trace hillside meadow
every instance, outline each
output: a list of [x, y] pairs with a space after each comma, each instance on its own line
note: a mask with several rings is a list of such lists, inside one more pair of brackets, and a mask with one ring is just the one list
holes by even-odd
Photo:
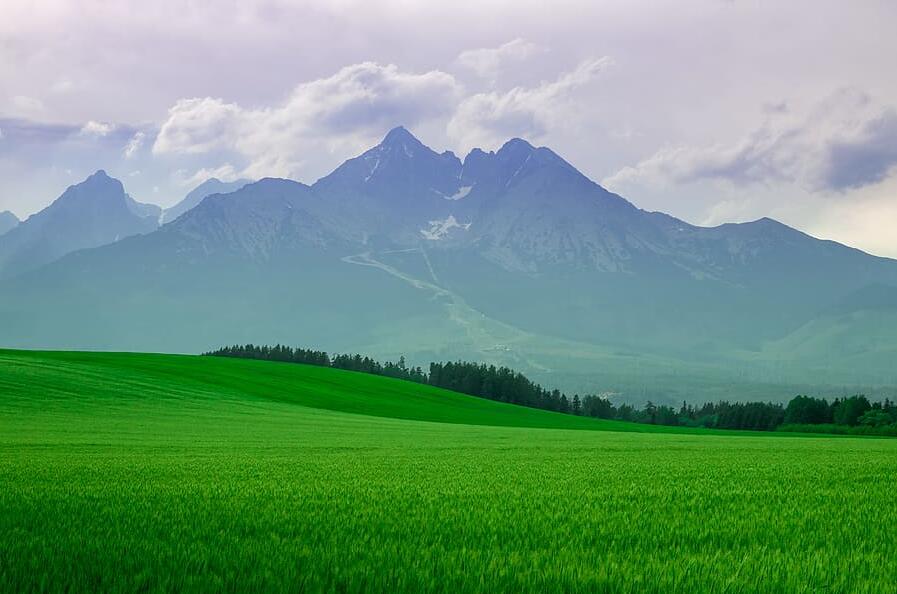
[[487, 401], [408, 382], [324, 368], [266, 362], [162, 355], [0, 351], [0, 591], [39, 592], [333, 592], [389, 591], [480, 592], [892, 592], [897, 590], [897, 440], [683, 431], [575, 417]]

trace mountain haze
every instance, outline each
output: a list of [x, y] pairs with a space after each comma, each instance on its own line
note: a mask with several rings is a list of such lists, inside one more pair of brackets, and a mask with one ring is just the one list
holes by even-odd
[[138, 203], [126, 194], [120, 181], [111, 178], [101, 169], [81, 183], [71, 186], [49, 206], [21, 223], [0, 237], [0, 276], [10, 276], [40, 267], [74, 251], [109, 244], [131, 235], [150, 232], [157, 228], [160, 210], [157, 206]]
[[2, 235], [18, 225], [20, 221], [12, 212], [8, 211], [2, 211], [0, 214], [0, 235]]
[[857, 341], [849, 359], [839, 359], [840, 333], [897, 331], [897, 319], [888, 308], [867, 307], [871, 293], [888, 302], [897, 284], [897, 261], [875, 257], [833, 242], [819, 240], [770, 219], [708, 228], [694, 226], [663, 213], [647, 212], [596, 184], [551, 150], [514, 138], [492, 153], [475, 148], [462, 160], [450, 152], [436, 153], [402, 127], [390, 131], [380, 143], [311, 185], [266, 178], [228, 193], [214, 192], [158, 230], [72, 255], [0, 285], [0, 341], [9, 346], [195, 351], [234, 342], [307, 344], [333, 351], [357, 350], [380, 356], [406, 355], [414, 361], [463, 357], [510, 365], [567, 388], [620, 392], [630, 398], [663, 397], [671, 385], [686, 385], [698, 397], [731, 397], [730, 386], [751, 384], [763, 398], [780, 397], [762, 390], [796, 390], [820, 382], [843, 386], [868, 379], [877, 386], [897, 386], [897, 378], [887, 362], [887, 341]]
[[224, 194], [232, 192], [239, 189], [251, 181], [249, 180], [241, 179], [230, 182], [225, 182], [213, 177], [203, 182], [191, 191], [179, 202], [175, 205], [163, 211], [161, 221], [162, 224], [170, 222], [174, 220], [197, 205], [206, 197], [213, 194]]

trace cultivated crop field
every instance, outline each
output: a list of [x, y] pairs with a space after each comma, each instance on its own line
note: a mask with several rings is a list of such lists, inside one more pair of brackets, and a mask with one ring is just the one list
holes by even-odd
[[0, 591], [223, 592], [435, 591], [442, 592], [897, 592], [897, 440], [764, 435], [619, 431], [633, 426], [510, 406], [385, 378], [290, 364], [196, 357], [0, 351]]

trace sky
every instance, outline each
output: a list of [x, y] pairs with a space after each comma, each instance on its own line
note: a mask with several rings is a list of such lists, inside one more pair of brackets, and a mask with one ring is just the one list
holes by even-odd
[[512, 136], [550, 147], [591, 178], [647, 210], [660, 210], [702, 226], [772, 217], [818, 237], [840, 241], [879, 255], [897, 257], [897, 78], [895, 74], [897, 4], [891, 0], [788, 0], [565, 1], [255, 0], [3, 0], [0, 22], [0, 208], [24, 218], [51, 203], [65, 188], [101, 168], [121, 180], [134, 199], [170, 207], [203, 179], [286, 177], [310, 183], [379, 141], [390, 128], [403, 124], [435, 151], [451, 150], [462, 157], [474, 146], [494, 151]]

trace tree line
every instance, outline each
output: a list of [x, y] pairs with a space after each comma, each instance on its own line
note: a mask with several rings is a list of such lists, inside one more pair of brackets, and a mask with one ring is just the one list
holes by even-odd
[[229, 346], [205, 353], [204, 356], [213, 356], [264, 360], [295, 363], [319, 366], [397, 378], [420, 383], [427, 383], [427, 374], [419, 367], [407, 367], [403, 356], [396, 362], [379, 362], [367, 356], [344, 354], [331, 355], [323, 351], [278, 345], [272, 346], [247, 344]]
[[257, 359], [315, 365], [402, 379], [493, 400], [568, 414], [659, 425], [766, 431], [824, 431], [840, 433], [871, 433], [897, 435], [897, 406], [889, 400], [872, 403], [863, 395], [828, 400], [801, 395], [794, 398], [786, 405], [769, 402], [734, 402], [722, 401], [694, 406], [684, 402], [679, 408], [647, 402], [641, 409], [625, 404], [615, 405], [608, 397], [601, 395], [568, 395], [556, 389], [549, 390], [508, 367], [460, 361], [454, 362], [430, 363], [429, 369], [408, 366], [403, 356], [396, 362], [382, 362], [357, 354], [329, 354], [323, 351], [278, 345], [273, 346], [248, 344], [225, 347], [203, 354], [211, 356]]

